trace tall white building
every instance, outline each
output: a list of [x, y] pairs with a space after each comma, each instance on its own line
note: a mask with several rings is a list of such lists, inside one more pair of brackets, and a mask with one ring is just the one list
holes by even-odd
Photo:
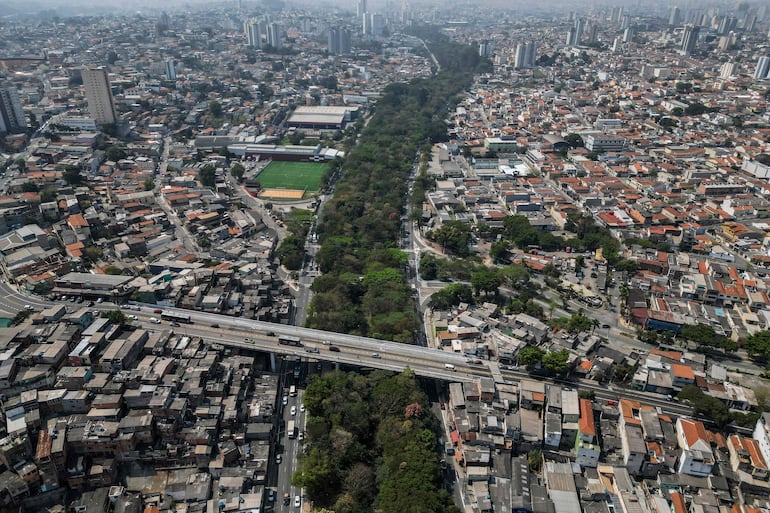
[[176, 80], [177, 76], [176, 74], [175, 63], [174, 59], [169, 58], [164, 61], [165, 76], [169, 80]]
[[24, 114], [17, 90], [14, 85], [9, 83], [0, 85], [0, 133], [20, 133], [26, 131], [26, 122]]
[[699, 26], [687, 25], [684, 30], [682, 39], [681, 44], [681, 54], [686, 55], [691, 55], [695, 51], [699, 37], [700, 28]]
[[268, 25], [267, 30], [267, 44], [275, 48], [281, 48], [282, 44], [281, 35], [281, 28], [279, 24], [273, 22]]
[[244, 22], [244, 33], [246, 37], [248, 46], [258, 48], [262, 48], [262, 36], [263, 32], [262, 23], [253, 18]]
[[349, 53], [351, 49], [351, 40], [350, 33], [347, 29], [335, 27], [330, 29], [328, 35], [328, 50], [330, 54], [337, 55], [341, 55]]
[[385, 18], [382, 14], [376, 13], [366, 13], [363, 17], [363, 23], [362, 28], [363, 34], [369, 36], [377, 38], [383, 36], [385, 25]]
[[526, 69], [534, 67], [536, 58], [537, 42], [531, 41], [517, 44], [514, 60], [514, 67], [517, 69]]
[[761, 56], [758, 60], [756, 68], [754, 74], [753, 78], [756, 80], [761, 80], [767, 78], [768, 74], [770, 71], [770, 57], [766, 56]]
[[720, 69], [720, 78], [724, 79], [728, 79], [735, 75], [736, 66], [736, 62], [725, 62]]
[[668, 24], [672, 26], [676, 26], [680, 24], [681, 18], [681, 12], [678, 6], [673, 6], [671, 9]]
[[117, 118], [107, 68], [103, 67], [95, 68], [83, 68], [81, 72], [87, 98], [89, 114], [98, 124], [111, 124], [116, 122]]

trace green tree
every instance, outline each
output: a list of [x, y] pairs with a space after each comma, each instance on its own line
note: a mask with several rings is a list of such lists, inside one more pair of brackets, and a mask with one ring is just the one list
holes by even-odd
[[28, 193], [31, 192], [38, 192], [39, 188], [37, 184], [33, 182], [29, 181], [22, 183], [22, 192]]
[[239, 181], [243, 178], [245, 171], [245, 167], [240, 163], [234, 163], [230, 169], [230, 174]]
[[483, 292], [487, 295], [491, 293], [497, 294], [499, 288], [502, 283], [502, 280], [499, 272], [495, 269], [484, 268], [477, 271], [471, 276], [471, 283], [477, 295]]
[[154, 189], [155, 185], [154, 181], [150, 178], [148, 178], [143, 181], [143, 187], [145, 191], [150, 191]]
[[558, 374], [563, 374], [569, 370], [569, 352], [566, 350], [561, 350], [559, 351], [550, 351], [542, 357], [542, 364], [544, 368], [551, 372]]
[[123, 270], [118, 267], [114, 266], [108, 266], [108, 267], [104, 269], [104, 273], [108, 275], [121, 275]]
[[83, 182], [83, 178], [78, 167], [71, 165], [67, 165], [62, 175], [63, 179], [70, 185], [78, 185]]
[[197, 178], [200, 183], [204, 186], [209, 187], [214, 187], [216, 180], [216, 167], [212, 164], [206, 164], [198, 170]]
[[32, 310], [23, 309], [18, 311], [15, 315], [11, 321], [11, 325], [16, 326], [22, 323], [33, 313]]
[[517, 289], [520, 289], [528, 285], [530, 281], [530, 274], [528, 269], [523, 265], [519, 264], [515, 264], [502, 268], [501, 275], [505, 283]]
[[537, 473], [540, 471], [542, 464], [542, 453], [539, 448], [535, 448], [528, 451], [527, 456], [529, 467], [531, 471]]
[[573, 333], [577, 333], [591, 330], [593, 324], [592, 319], [584, 315], [577, 313], [579, 314], [573, 314], [569, 319], [567, 323], [566, 328], [569, 332]]
[[223, 110], [222, 112], [222, 107], [220, 103], [216, 101], [212, 101], [209, 103], [208, 110], [209, 114], [210, 114], [215, 118], [219, 118], [222, 116]]
[[489, 254], [492, 259], [497, 262], [507, 256], [509, 249], [509, 242], [505, 239], [495, 242], [491, 245]]
[[453, 307], [458, 305], [463, 302], [468, 303], [473, 303], [473, 291], [471, 287], [465, 284], [450, 284], [443, 289], [435, 293], [431, 296], [428, 304], [431, 309], [436, 310], [448, 310]]
[[534, 366], [541, 362], [546, 353], [543, 350], [537, 347], [532, 346], [528, 346], [523, 348], [519, 352], [518, 360], [520, 364], [529, 367]]
[[469, 254], [468, 245], [470, 238], [470, 227], [465, 223], [457, 221], [449, 221], [442, 224], [442, 226], [432, 232], [428, 235], [441, 245], [443, 252], [450, 251], [459, 256], [465, 256]]
[[88, 246], [82, 251], [85, 255], [91, 262], [95, 262], [99, 260], [103, 255], [103, 251], [101, 247], [95, 246]]
[[685, 108], [685, 114], [689, 116], [695, 116], [700, 115], [704, 113], [708, 110], [706, 106], [699, 102], [694, 102], [690, 104]]
[[748, 336], [743, 344], [743, 347], [751, 357], [764, 362], [770, 361], [770, 331], [764, 330]]
[[731, 418], [730, 412], [726, 404], [714, 397], [705, 394], [701, 389], [694, 385], [685, 385], [678, 395], [678, 399], [682, 401], [689, 401], [693, 406], [693, 412], [695, 416], [702, 416], [710, 419], [721, 427], [725, 426], [730, 422]]
[[292, 477], [291, 484], [296, 487], [305, 488], [308, 493], [311, 497], [316, 497], [325, 498], [328, 490], [331, 485], [337, 481], [338, 477], [336, 474], [332, 459], [327, 451], [325, 451], [318, 447], [312, 447], [307, 457], [301, 459], [297, 470]]
[[119, 146], [113, 146], [108, 147], [105, 151], [106, 158], [110, 161], [115, 162], [125, 159], [128, 155], [125, 149]]
[[574, 133], [568, 133], [564, 138], [567, 143], [573, 148], [578, 148], [584, 146], [584, 142], [582, 137], [578, 134]]
[[127, 317], [120, 310], [114, 309], [116, 310], [105, 311], [101, 312], [101, 316], [108, 319], [110, 323], [118, 325], [124, 325], [127, 321]]
[[57, 193], [55, 189], [47, 188], [40, 192], [40, 202], [45, 203], [55, 201], [57, 197]]
[[635, 273], [637, 269], [637, 264], [634, 260], [622, 259], [614, 264], [613, 268], [618, 271], [623, 272], [631, 273]]

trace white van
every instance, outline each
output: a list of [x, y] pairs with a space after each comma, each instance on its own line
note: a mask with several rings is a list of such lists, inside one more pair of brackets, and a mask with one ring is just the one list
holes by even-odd
[[447, 369], [450, 370], [455, 370], [455, 366], [452, 364], [447, 363], [443, 366]]

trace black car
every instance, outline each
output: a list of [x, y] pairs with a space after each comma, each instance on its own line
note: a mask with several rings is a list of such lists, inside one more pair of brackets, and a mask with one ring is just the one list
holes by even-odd
[[271, 331], [269, 331], [264, 334], [267, 336], [275, 336], [275, 333]]
[[218, 323], [214, 323], [210, 325], [212, 326], [210, 327], [215, 328], [219, 328], [219, 324]]

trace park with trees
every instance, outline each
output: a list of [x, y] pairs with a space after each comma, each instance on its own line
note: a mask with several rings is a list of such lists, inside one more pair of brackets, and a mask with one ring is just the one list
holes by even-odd
[[292, 479], [292, 485], [304, 488], [315, 506], [328, 508], [338, 513], [367, 513], [373, 511], [384, 513], [416, 512], [458, 513], [449, 493], [441, 487], [438, 460], [438, 419], [430, 412], [428, 400], [413, 372], [408, 369], [398, 375], [378, 370], [366, 376], [338, 371], [312, 378], [305, 392], [304, 403], [307, 409], [305, 452]]
[[436, 54], [443, 70], [430, 78], [392, 84], [386, 87], [373, 115], [361, 132], [358, 144], [348, 153], [335, 186], [335, 195], [324, 207], [317, 230], [321, 246], [316, 258], [323, 275], [313, 283], [314, 296], [308, 311], [308, 327], [366, 335], [413, 344], [417, 323], [411, 291], [405, 280], [406, 254], [396, 248], [407, 199], [407, 182], [417, 156], [430, 152], [431, 144], [447, 140], [446, 114], [456, 103], [457, 97], [471, 82], [473, 72], [486, 63], [469, 47], [452, 42], [436, 31], [426, 31], [423, 36], [432, 48], [441, 48]]

